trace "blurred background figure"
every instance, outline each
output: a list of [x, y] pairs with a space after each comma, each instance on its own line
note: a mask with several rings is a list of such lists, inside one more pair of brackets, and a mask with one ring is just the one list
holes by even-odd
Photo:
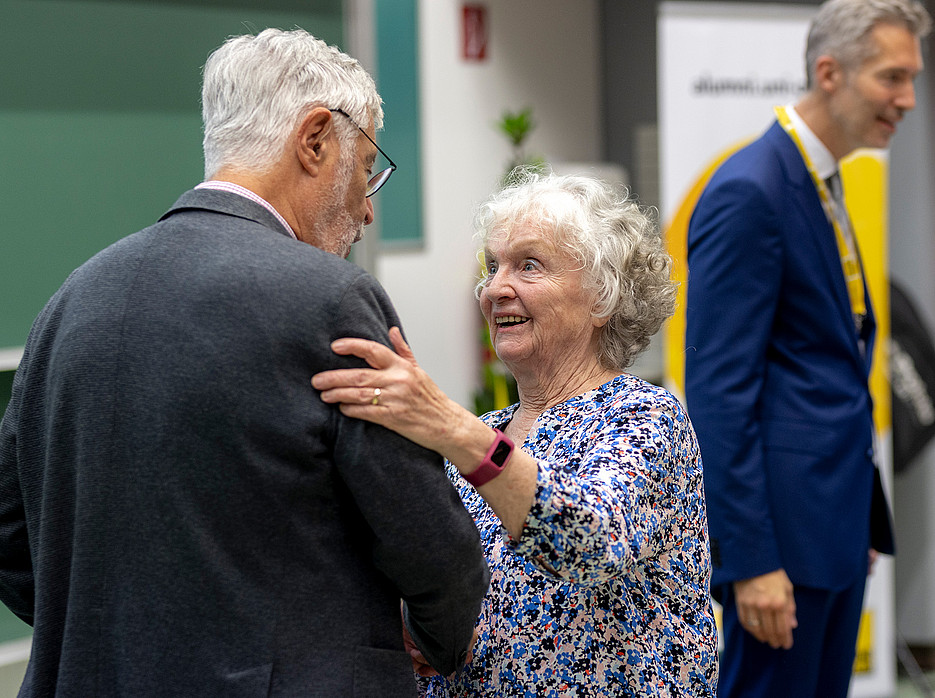
[[719, 696], [830, 697], [847, 695], [868, 568], [877, 552], [893, 552], [890, 519], [874, 457], [872, 408], [868, 379], [875, 336], [875, 319], [853, 230], [844, 205], [837, 162], [859, 147], [886, 148], [904, 114], [915, 106], [913, 81], [922, 69], [920, 38], [928, 33], [932, 21], [915, 0], [830, 0], [821, 5], [811, 25], [806, 46], [807, 92], [796, 104], [777, 108], [777, 122], [759, 139], [733, 156], [715, 173], [697, 204], [689, 226], [686, 352], [686, 399], [702, 448], [712, 553], [714, 594], [724, 605], [724, 639]]

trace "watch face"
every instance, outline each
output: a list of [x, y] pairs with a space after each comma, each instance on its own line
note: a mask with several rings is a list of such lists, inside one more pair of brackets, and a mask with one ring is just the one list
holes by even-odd
[[498, 442], [498, 443], [493, 453], [490, 457], [490, 460], [498, 466], [503, 467], [508, 457], [512, 450], [512, 445], [502, 440]]

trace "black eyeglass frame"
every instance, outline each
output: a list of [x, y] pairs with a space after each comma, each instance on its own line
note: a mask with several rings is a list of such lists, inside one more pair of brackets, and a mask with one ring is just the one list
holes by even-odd
[[372, 176], [368, 181], [368, 188], [365, 197], [370, 197], [378, 191], [388, 180], [391, 174], [397, 169], [397, 165], [393, 161], [353, 118], [341, 109], [329, 109], [330, 112], [341, 114], [351, 121], [358, 129], [377, 149], [380, 154], [389, 162], [389, 166]]

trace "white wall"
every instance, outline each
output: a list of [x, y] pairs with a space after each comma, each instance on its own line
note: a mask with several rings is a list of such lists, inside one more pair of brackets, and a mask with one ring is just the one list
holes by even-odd
[[494, 126], [504, 112], [531, 107], [537, 126], [529, 139], [529, 149], [552, 162], [597, 160], [601, 152], [598, 0], [495, 0], [487, 1], [489, 34], [486, 62], [466, 62], [461, 59], [461, 3], [453, 0], [420, 0], [419, 12], [424, 248], [418, 251], [382, 253], [375, 270], [396, 306], [419, 362], [451, 397], [470, 409], [479, 371], [480, 317], [472, 291], [478, 267], [472, 240], [473, 209], [494, 190], [510, 159], [510, 145]]

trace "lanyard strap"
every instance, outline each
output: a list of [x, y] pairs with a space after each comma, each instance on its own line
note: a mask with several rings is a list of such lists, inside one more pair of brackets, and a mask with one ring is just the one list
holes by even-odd
[[[778, 121], [796, 145], [817, 190], [824, 210], [834, 230], [840, 260], [846, 283], [852, 311], [855, 319], [863, 317], [867, 313], [862, 266], [856, 251], [856, 240], [852, 233], [852, 228], [847, 220], [841, 217], [848, 215], [842, 206], [835, 206], [826, 184], [818, 175], [784, 106], [776, 106], [775, 111]], [[845, 231], [851, 231], [850, 235]]]

